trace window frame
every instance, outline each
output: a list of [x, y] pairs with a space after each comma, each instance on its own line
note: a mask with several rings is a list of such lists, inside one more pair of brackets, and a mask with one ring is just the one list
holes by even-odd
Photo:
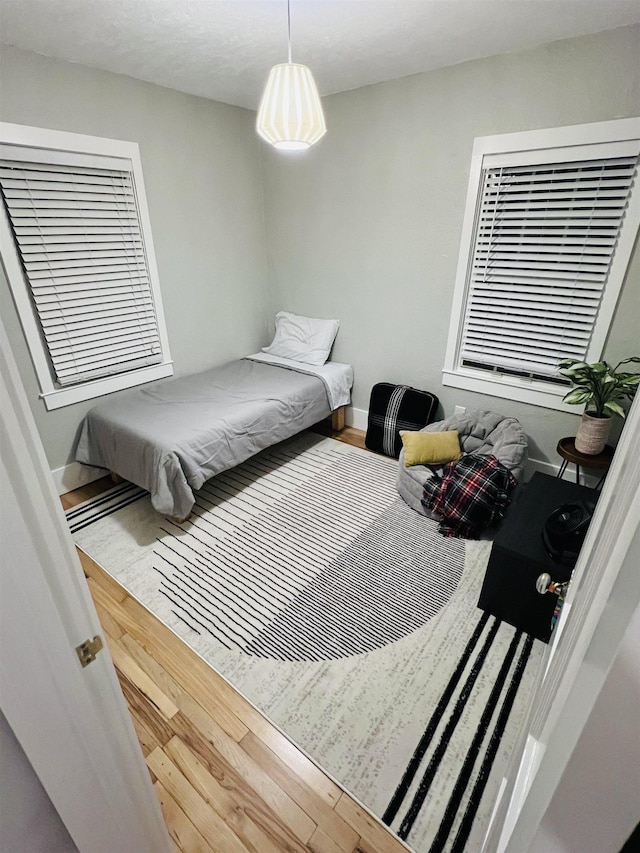
[[[569, 388], [556, 383], [501, 373], [494, 373], [461, 365], [460, 351], [465, 311], [469, 292], [470, 270], [475, 247], [474, 236], [478, 209], [481, 202], [483, 169], [484, 160], [494, 155], [538, 151], [544, 156], [560, 148], [584, 146], [586, 157], [588, 146], [630, 141], [640, 143], [640, 118], [626, 118], [609, 121], [481, 137], [474, 140], [449, 329], [442, 379], [443, 385], [532, 404], [575, 414], [577, 408], [561, 401]], [[613, 255], [609, 276], [602, 298], [587, 354], [587, 361], [594, 362], [601, 358], [640, 225], [640, 182], [636, 179], [636, 185], [631, 195], [625, 217], [626, 221]]]
[[163, 359], [157, 364], [136, 368], [130, 371], [62, 387], [54, 381], [47, 347], [41, 332], [7, 212], [0, 203], [0, 256], [32, 360], [40, 388], [40, 396], [47, 410], [53, 410], [173, 375], [173, 368], [161, 294], [138, 143], [0, 122], [0, 143], [42, 151], [45, 163], [47, 151], [102, 156], [129, 161], [134, 182], [138, 212], [144, 243], [150, 283]]

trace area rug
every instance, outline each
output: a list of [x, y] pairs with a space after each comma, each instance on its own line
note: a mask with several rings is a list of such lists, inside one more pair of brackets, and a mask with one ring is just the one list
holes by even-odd
[[124, 484], [66, 513], [76, 543], [219, 672], [324, 769], [419, 853], [480, 850], [500, 783], [526, 712], [544, 646], [477, 609], [476, 604], [491, 544], [441, 537], [435, 524], [404, 505], [395, 488], [397, 461], [308, 433], [259, 454], [242, 465], [207, 482], [198, 493], [193, 518], [180, 526], [154, 512], [147, 494], [131, 484]]

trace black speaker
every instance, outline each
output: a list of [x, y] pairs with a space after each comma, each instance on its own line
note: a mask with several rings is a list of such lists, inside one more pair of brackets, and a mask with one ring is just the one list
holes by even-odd
[[542, 534], [543, 543], [548, 554], [554, 561], [569, 566], [574, 566], [583, 543], [595, 508], [595, 503], [581, 500], [575, 503], [563, 504], [550, 514], [543, 525]]

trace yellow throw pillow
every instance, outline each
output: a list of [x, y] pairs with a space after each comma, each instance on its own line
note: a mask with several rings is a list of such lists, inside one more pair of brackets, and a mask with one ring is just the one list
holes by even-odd
[[426, 432], [399, 430], [405, 452], [404, 461], [407, 467], [419, 464], [442, 464], [459, 459], [461, 455], [458, 431]]

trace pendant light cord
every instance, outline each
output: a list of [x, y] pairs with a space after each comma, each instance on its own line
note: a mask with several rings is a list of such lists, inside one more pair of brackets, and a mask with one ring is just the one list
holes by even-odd
[[290, 65], [292, 61], [291, 44], [291, 28], [290, 5], [290, 0], [287, 0], [288, 22], [288, 61]]

